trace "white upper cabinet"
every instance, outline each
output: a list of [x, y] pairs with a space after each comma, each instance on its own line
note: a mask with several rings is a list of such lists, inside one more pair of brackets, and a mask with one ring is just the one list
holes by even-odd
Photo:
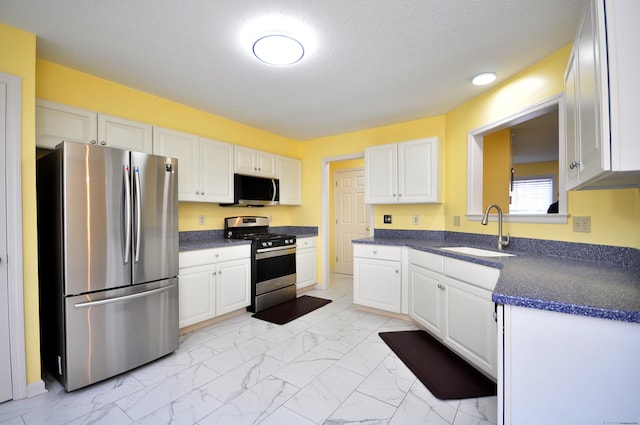
[[114, 147], [148, 153], [152, 153], [152, 126], [147, 124], [109, 115], [44, 100], [38, 99], [36, 103], [36, 146], [41, 148], [54, 149], [56, 145], [64, 141], [68, 141]]
[[169, 129], [154, 127], [153, 131], [154, 147], [154, 153], [178, 159], [179, 187], [178, 197], [179, 201], [189, 201], [219, 203], [233, 202], [233, 181], [232, 177], [233, 145]]
[[97, 143], [97, 116], [96, 112], [39, 99], [36, 99], [36, 146], [41, 148], [52, 149], [57, 145], [63, 141], [67, 141], [85, 143]]
[[441, 198], [441, 176], [440, 143], [437, 137], [423, 139], [365, 148], [365, 202], [371, 204], [416, 203], [439, 203]]
[[205, 138], [200, 138], [200, 147], [199, 156], [200, 164], [199, 169], [201, 194], [204, 202], [209, 202], [228, 203], [233, 202], [233, 146], [234, 145]]
[[565, 147], [567, 174], [567, 189], [590, 189], [640, 186], [640, 143], [636, 142], [640, 134], [640, 122], [637, 118], [637, 103], [640, 96], [640, 83], [637, 78], [640, 72], [640, 50], [636, 45], [640, 37], [640, 28], [637, 24], [637, 19], [640, 15], [640, 2], [633, 0], [610, 1], [605, 4], [603, 0], [590, 0], [586, 5], [565, 75], [565, 106], [564, 111], [566, 119]]
[[153, 149], [152, 128], [150, 124], [141, 123], [114, 116], [99, 113], [97, 118], [98, 122], [98, 144], [106, 146], [121, 148], [139, 152], [152, 153]]
[[247, 175], [254, 175], [263, 177], [276, 178], [276, 155], [274, 154], [240, 146], [235, 146], [235, 152], [234, 167], [235, 173]]
[[276, 156], [276, 176], [279, 180], [280, 195], [279, 202], [282, 205], [301, 205], [301, 161], [297, 159], [280, 156]]

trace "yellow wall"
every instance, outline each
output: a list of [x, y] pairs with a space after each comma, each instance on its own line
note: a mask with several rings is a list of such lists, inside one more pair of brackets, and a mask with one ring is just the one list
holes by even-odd
[[[536, 63], [494, 88], [470, 100], [446, 115], [445, 174], [445, 221], [447, 230], [475, 233], [496, 234], [495, 225], [483, 226], [465, 219], [467, 208], [467, 138], [469, 132], [509, 116], [529, 106], [563, 92], [563, 78], [571, 47], [567, 46]], [[570, 192], [568, 198], [568, 211], [571, 216], [591, 216], [592, 233], [573, 233], [570, 219], [567, 224], [541, 224], [507, 223], [506, 228], [512, 236], [631, 247], [640, 248], [640, 206], [638, 202], [640, 189], [619, 189], [611, 190]], [[454, 215], [462, 217], [461, 226], [453, 226]]]
[[[322, 159], [344, 155], [362, 153], [365, 147], [433, 136], [437, 136], [443, 141], [445, 137], [445, 117], [441, 115], [403, 123], [321, 138], [303, 142], [303, 173], [305, 180], [303, 195], [303, 207], [292, 215], [292, 222], [297, 223], [299, 219], [320, 226], [321, 216], [321, 200], [318, 195], [321, 191]], [[418, 229], [433, 229], [442, 230], [444, 226], [442, 219], [443, 209], [443, 204], [422, 204], [410, 206], [402, 205], [375, 206], [375, 227], [382, 227], [382, 214], [393, 214], [393, 225], [383, 225], [391, 229], [413, 228]], [[411, 225], [412, 214], [418, 214], [422, 217], [419, 226]]]
[[[301, 148], [298, 142], [238, 123], [189, 107], [47, 61], [37, 59], [36, 97], [45, 99], [186, 132], [213, 139], [297, 158], [301, 158]], [[179, 227], [181, 231], [192, 230], [222, 229], [224, 217], [251, 214], [273, 216], [272, 225], [290, 225], [289, 211], [297, 207], [280, 206], [268, 209], [222, 208], [216, 204], [194, 203], [180, 203], [179, 209], [180, 219]], [[205, 225], [199, 225], [199, 215], [205, 215]]]
[[[0, 71], [20, 77], [22, 81], [22, 124], [21, 128], [22, 158], [22, 222], [24, 309], [26, 362], [27, 383], [32, 383], [41, 380], [39, 346], [38, 282], [37, 269], [37, 227], [35, 184], [35, 117], [36, 39], [35, 35], [31, 34], [0, 24]], [[0, 343], [6, 344], [6, 340]]]
[[[27, 370], [29, 384], [40, 379], [37, 286], [37, 258], [35, 192], [35, 97], [42, 98], [111, 114], [302, 159], [303, 205], [299, 207], [277, 207], [258, 211], [273, 215], [274, 225], [308, 225], [321, 227], [321, 179], [323, 158], [363, 152], [364, 147], [437, 135], [443, 141], [444, 159], [444, 187], [443, 204], [404, 205], [388, 205], [375, 207], [375, 228], [446, 230], [494, 234], [496, 229], [465, 220], [467, 192], [467, 136], [470, 131], [510, 115], [532, 104], [563, 91], [563, 75], [570, 50], [567, 46], [502, 83], [444, 115], [301, 142], [295, 141], [252, 128], [182, 105], [55, 64], [35, 58], [35, 36], [0, 24], [0, 71], [19, 75], [23, 80], [22, 116], [23, 236]], [[592, 233], [572, 233], [570, 224], [550, 225], [507, 223], [507, 229], [513, 236], [625, 246], [640, 248], [640, 189], [570, 192], [568, 209], [571, 215], [588, 215], [592, 217]], [[230, 215], [253, 213], [257, 210], [224, 209], [215, 205], [182, 203], [180, 207], [180, 230], [218, 229], [222, 227], [222, 218]], [[393, 214], [393, 225], [383, 225], [383, 214]], [[197, 224], [198, 214], [205, 214], [207, 223], [204, 227]], [[420, 225], [411, 225], [411, 219], [414, 214], [420, 215]], [[453, 226], [453, 216], [462, 216], [461, 226]], [[319, 265], [322, 243], [320, 239], [318, 250]]]
[[509, 197], [509, 186], [511, 178], [511, 130], [507, 128], [485, 136], [483, 148], [483, 206], [494, 204], [500, 205], [504, 213], [508, 213], [510, 204]]

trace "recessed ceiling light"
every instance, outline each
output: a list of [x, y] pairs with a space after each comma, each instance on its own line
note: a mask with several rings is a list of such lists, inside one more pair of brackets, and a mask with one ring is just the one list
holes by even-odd
[[484, 72], [486, 73], [481, 73], [473, 77], [472, 82], [472, 84], [479, 86], [482, 85], [486, 85], [492, 83], [496, 78], [496, 73], [492, 72]]
[[304, 49], [301, 43], [295, 39], [285, 35], [273, 34], [261, 37], [253, 44], [253, 53], [258, 59], [268, 64], [275, 65], [290, 65], [299, 61], [304, 55]]

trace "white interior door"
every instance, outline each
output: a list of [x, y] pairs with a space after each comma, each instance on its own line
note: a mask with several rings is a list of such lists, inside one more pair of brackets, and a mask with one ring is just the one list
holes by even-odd
[[12, 398], [12, 382], [11, 359], [10, 345], [6, 341], [10, 341], [9, 326], [9, 315], [8, 288], [7, 251], [6, 202], [6, 113], [7, 88], [6, 84], [0, 82], [0, 164], [2, 164], [2, 168], [0, 172], [0, 341], [4, 341], [0, 344], [0, 402], [8, 400]]
[[352, 240], [368, 237], [370, 229], [369, 217], [370, 217], [369, 205], [364, 203], [365, 191], [365, 175], [363, 167], [358, 169], [339, 170], [334, 173], [334, 203], [335, 207], [334, 260], [334, 273], [353, 274], [353, 259]]

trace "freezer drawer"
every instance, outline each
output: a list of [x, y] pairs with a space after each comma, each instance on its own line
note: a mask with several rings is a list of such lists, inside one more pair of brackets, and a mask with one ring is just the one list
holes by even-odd
[[174, 351], [178, 346], [178, 278], [166, 280], [98, 293], [65, 298], [65, 348], [59, 356], [57, 373], [61, 375], [61, 380], [67, 391], [71, 391], [113, 376], [144, 364]]

